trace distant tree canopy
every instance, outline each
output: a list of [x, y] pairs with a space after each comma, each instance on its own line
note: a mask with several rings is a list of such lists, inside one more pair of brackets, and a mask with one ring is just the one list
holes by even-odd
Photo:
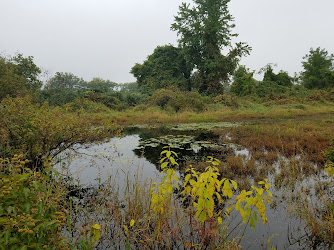
[[41, 72], [40, 68], [36, 66], [33, 61], [33, 57], [30, 56], [26, 58], [21, 54], [18, 54], [17, 56], [10, 58], [6, 58], [0, 57], [0, 100], [7, 96], [14, 97], [19, 96], [23, 96], [27, 94], [33, 94], [42, 87], [42, 82], [37, 78]]
[[265, 82], [271, 81], [269, 82], [274, 82], [278, 85], [280, 86], [291, 87], [293, 84], [293, 78], [288, 75], [288, 73], [282, 70], [277, 74], [274, 73], [271, 64], [267, 64], [262, 70], [264, 71], [264, 75], [263, 80]]
[[67, 90], [82, 88], [86, 86], [87, 84], [83, 79], [76, 76], [71, 73], [67, 73], [57, 72], [54, 77], [51, 78], [47, 83], [45, 87], [47, 90], [58, 89], [69, 89]]
[[334, 55], [332, 54], [329, 55], [327, 51], [319, 48], [315, 49], [311, 48], [309, 53], [302, 59], [306, 59], [302, 63], [304, 70], [301, 74], [302, 83], [306, 88], [313, 89], [322, 89], [330, 87], [334, 87], [334, 66], [333, 68]]
[[120, 91], [127, 92], [138, 92], [138, 86], [137, 82], [130, 82], [132, 83], [128, 83], [118, 84], [118, 86], [120, 89]]
[[171, 45], [166, 45], [164, 46], [159, 46], [154, 50], [153, 54], [149, 55], [146, 61], [142, 64], [137, 64], [131, 69], [131, 73], [137, 78], [137, 82], [140, 87], [146, 86], [153, 90], [172, 86], [176, 86], [182, 89], [186, 90], [190, 89], [189, 81], [190, 75], [192, 69], [187, 63], [184, 57], [182, 50]]
[[257, 83], [257, 82], [253, 77], [254, 73], [249, 71], [249, 69], [242, 65], [241, 64], [235, 72], [233, 78], [233, 82], [231, 86], [231, 92], [238, 96], [244, 96], [252, 94], [254, 94], [256, 89]]
[[93, 78], [91, 81], [86, 84], [86, 86], [87, 88], [92, 90], [96, 92], [102, 92], [102, 93], [114, 90], [114, 89], [117, 85], [117, 83], [112, 82], [108, 80], [106, 80], [99, 78]]

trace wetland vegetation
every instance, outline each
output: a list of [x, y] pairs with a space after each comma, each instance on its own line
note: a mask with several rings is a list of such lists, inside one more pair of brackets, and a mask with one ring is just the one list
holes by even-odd
[[[331, 249], [334, 245], [334, 165], [334, 83], [333, 56], [323, 49], [311, 49], [302, 62], [304, 71], [294, 77], [282, 70], [275, 74], [271, 64], [263, 67], [263, 80], [254, 80], [253, 71], [239, 64], [240, 57], [250, 53], [251, 48], [244, 43], [232, 44], [232, 18], [227, 9], [228, 1], [201, 1], [195, 1], [196, 9], [183, 3], [172, 27], [180, 35], [179, 46], [158, 46], [142, 64], [136, 64], [131, 70], [137, 82], [120, 84], [99, 78], [88, 82], [70, 73], [58, 72], [44, 84], [39, 78], [41, 71], [30, 56], [0, 57], [0, 249], [241, 249]], [[228, 54], [222, 55], [222, 48], [229, 48]], [[216, 8], [209, 8], [214, 2]]]

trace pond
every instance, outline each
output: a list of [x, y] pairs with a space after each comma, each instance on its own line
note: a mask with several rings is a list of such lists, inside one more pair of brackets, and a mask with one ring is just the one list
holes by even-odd
[[[157, 182], [161, 179], [159, 158], [164, 146], [170, 146], [178, 155], [178, 161], [181, 166], [177, 174], [182, 181], [186, 164], [192, 161], [205, 161], [207, 156], [213, 156], [219, 158], [223, 161], [228, 155], [241, 156], [245, 158], [249, 157], [250, 151], [235, 144], [227, 143], [228, 135], [217, 137], [211, 129], [229, 128], [241, 124], [223, 123], [215, 123], [213, 124], [193, 124], [171, 127], [133, 127], [125, 129], [122, 138], [111, 138], [107, 141], [88, 145], [77, 145], [60, 156], [56, 165], [57, 170], [66, 172], [81, 188], [96, 189], [111, 178], [115, 181], [120, 190], [125, 188], [124, 180], [131, 178], [143, 183], [148, 180]], [[294, 199], [297, 193], [287, 189], [272, 187], [272, 192], [274, 196], [272, 205], [267, 205], [266, 215], [269, 222], [264, 226], [260, 221], [256, 226], [256, 232], [251, 227], [242, 224], [240, 215], [232, 213], [230, 220], [226, 221], [229, 231], [230, 237], [242, 237], [240, 244], [245, 249], [266, 249], [272, 246], [278, 249], [298, 249], [313, 248], [312, 242], [306, 237], [309, 233], [302, 222], [291, 212], [291, 205], [289, 201]], [[312, 186], [314, 182], [313, 176], [303, 180], [298, 186]], [[274, 173], [267, 176], [270, 182], [274, 184]], [[255, 183], [253, 177], [248, 177], [251, 184]]]

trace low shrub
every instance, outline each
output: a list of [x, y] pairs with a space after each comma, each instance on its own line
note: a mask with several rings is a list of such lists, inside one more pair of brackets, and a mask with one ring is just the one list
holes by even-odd
[[195, 92], [182, 92], [177, 90], [165, 89], [160, 89], [155, 91], [149, 99], [149, 104], [158, 106], [164, 109], [168, 106], [169, 113], [172, 107], [176, 112], [183, 111], [192, 111], [199, 112], [205, 110], [208, 102], [208, 97], [202, 97], [199, 93]]
[[83, 114], [83, 112], [67, 112], [60, 108], [52, 108], [46, 103], [41, 106], [33, 103], [28, 96], [23, 98], [7, 98], [2, 101], [0, 105], [0, 157], [10, 157], [15, 154], [23, 154], [29, 161], [29, 167], [43, 167], [42, 156], [49, 156], [53, 157], [76, 143], [86, 143], [101, 139], [117, 134], [118, 128], [105, 119], [100, 120], [95, 118], [93, 114]]
[[235, 95], [231, 94], [223, 94], [214, 98], [214, 102], [217, 103], [222, 104], [226, 106], [234, 108], [238, 108], [240, 105], [240, 103], [238, 99]]
[[24, 159], [22, 155], [16, 155], [10, 159], [0, 159], [0, 249], [66, 249], [69, 245], [62, 240], [60, 232], [66, 221], [66, 210], [59, 204], [65, 193], [60, 183], [53, 185], [49, 178], [49, 175], [34, 172], [26, 166], [29, 161]]

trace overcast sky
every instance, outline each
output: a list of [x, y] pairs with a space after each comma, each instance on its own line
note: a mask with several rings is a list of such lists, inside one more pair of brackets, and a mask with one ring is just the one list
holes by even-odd
[[[178, 10], [178, 6], [183, 2], [192, 2], [188, 0], [39, 0], [0, 0], [0, 53], [10, 55], [20, 52], [25, 56], [34, 56], [37, 65], [53, 74], [57, 72], [70, 72], [87, 80], [98, 77], [121, 83], [135, 80], [129, 72], [134, 63], [142, 63], [153, 51], [156, 46], [170, 43], [177, 46], [177, 33], [170, 30], [170, 26]], [[301, 62], [303, 57], [312, 48], [322, 47], [334, 54], [334, 0], [231, 0], [230, 7], [230, 12], [234, 16], [236, 27], [234, 31], [239, 34], [237, 41], [247, 42], [253, 49], [250, 55], [243, 59], [241, 63], [252, 69], [257, 71], [268, 63], [275, 63], [279, 66], [275, 70], [283, 69], [291, 74], [302, 71]]]

